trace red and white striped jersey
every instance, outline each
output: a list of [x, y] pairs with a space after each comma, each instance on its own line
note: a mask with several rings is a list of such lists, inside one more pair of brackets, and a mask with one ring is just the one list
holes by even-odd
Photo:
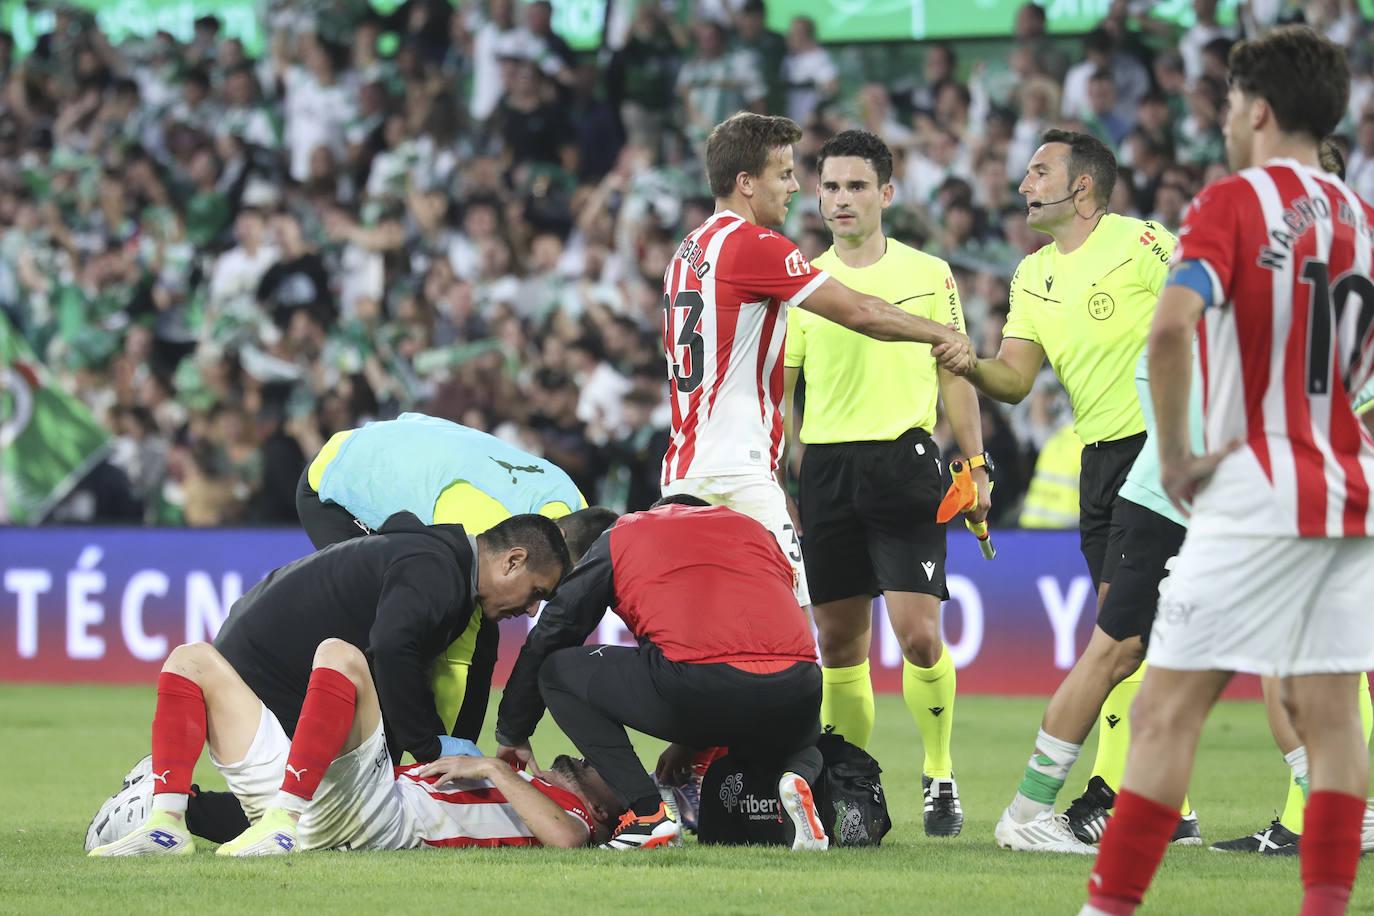
[[1225, 458], [1195, 501], [1192, 528], [1218, 532], [1310, 537], [1368, 536], [1374, 528], [1370, 491], [1374, 478], [1374, 442], [1352, 411], [1351, 399], [1374, 372], [1374, 284], [1369, 276], [1374, 255], [1374, 210], [1332, 175], [1283, 158], [1223, 179], [1203, 189], [1187, 211], [1175, 259], [1201, 261], [1212, 274], [1214, 307], [1207, 309], [1199, 326], [1206, 444], [1212, 451], [1237, 440], [1246, 446]]
[[829, 276], [813, 268], [792, 242], [770, 230], [749, 222], [733, 212], [721, 210], [688, 235], [668, 265], [664, 278], [663, 341], [668, 368], [673, 430], [663, 463], [662, 484], [685, 478], [745, 474], [772, 478], [782, 444], [783, 349], [788, 305], [799, 304]]
[[[452, 780], [436, 786], [434, 777], [421, 777], [417, 774], [423, 765], [395, 767], [397, 784], [414, 828], [409, 840], [409, 849], [421, 846], [455, 847], [538, 846], [538, 842], [529, 828], [489, 780]], [[521, 777], [585, 825], [590, 839], [593, 828], [593, 819], [577, 795], [523, 772], [517, 773]]]

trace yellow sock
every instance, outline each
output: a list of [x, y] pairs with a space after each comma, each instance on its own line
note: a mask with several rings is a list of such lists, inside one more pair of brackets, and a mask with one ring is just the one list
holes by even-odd
[[1301, 834], [1304, 826], [1304, 813], [1307, 797], [1304, 787], [1290, 775], [1289, 786], [1284, 810], [1280, 818], [1280, 823], [1289, 830], [1296, 834]]
[[[1113, 791], [1120, 791], [1130, 740], [1129, 712], [1131, 704], [1143, 680], [1146, 664], [1142, 662], [1136, 670], [1114, 688], [1102, 705], [1097, 751], [1090, 777], [1099, 775]], [[1180, 809], [1181, 816], [1192, 812], [1190, 800], [1186, 795]]]
[[934, 778], [948, 778], [953, 774], [950, 748], [956, 688], [956, 673], [947, 647], [942, 647], [941, 656], [932, 668], [921, 668], [904, 659], [903, 668], [903, 691], [905, 701], [915, 720], [924, 745], [924, 775]]
[[1140, 667], [1114, 688], [1102, 705], [1096, 755], [1090, 776], [1100, 776], [1115, 792], [1120, 790], [1129, 744], [1129, 709], [1143, 679], [1145, 666], [1142, 662]]
[[871, 738], [875, 723], [874, 697], [870, 674], [869, 660], [865, 659], [861, 664], [848, 667], [822, 667], [823, 691], [821, 707], [821, 718], [824, 731], [841, 735], [849, 742], [864, 749]]

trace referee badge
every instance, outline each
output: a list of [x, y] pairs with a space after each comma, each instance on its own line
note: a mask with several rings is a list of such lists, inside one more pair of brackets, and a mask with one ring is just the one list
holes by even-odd
[[1097, 320], [1105, 320], [1111, 317], [1115, 309], [1115, 302], [1111, 295], [1105, 292], [1098, 292], [1091, 297], [1088, 302], [1088, 310], [1091, 317]]

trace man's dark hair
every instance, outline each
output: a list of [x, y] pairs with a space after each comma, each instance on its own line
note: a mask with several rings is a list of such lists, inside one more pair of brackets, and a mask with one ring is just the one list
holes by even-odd
[[1104, 206], [1110, 201], [1117, 174], [1117, 163], [1115, 155], [1101, 140], [1089, 134], [1054, 128], [1042, 132], [1041, 143], [1061, 143], [1069, 146], [1068, 161], [1068, 179], [1070, 183], [1069, 191], [1073, 194], [1072, 183], [1085, 173], [1092, 178], [1097, 204]]
[[562, 531], [573, 563], [578, 562], [600, 535], [615, 523], [619, 516], [615, 511], [603, 506], [592, 506], [572, 513], [557, 520], [556, 524]]
[[1323, 170], [1344, 180], [1346, 176], [1346, 167], [1345, 158], [1336, 142], [1332, 138], [1328, 137], [1321, 141], [1319, 148], [1319, 162]]
[[1047, 14], [1043, 7], [1036, 3], [1024, 3], [1020, 9], [1028, 11], [1043, 24], [1045, 23]]
[[712, 130], [706, 143], [706, 156], [708, 184], [715, 198], [722, 199], [731, 195], [735, 189], [736, 177], [743, 172], [759, 178], [767, 165], [769, 154], [776, 149], [791, 146], [799, 141], [803, 132], [796, 122], [784, 117], [740, 112], [723, 121]]
[[525, 548], [527, 555], [527, 565], [530, 569], [545, 571], [557, 568], [560, 580], [571, 569], [572, 563], [569, 548], [560, 529], [555, 522], [541, 515], [531, 513], [514, 515], [477, 536], [483, 547], [491, 551], [502, 552], [515, 547]]
[[693, 507], [706, 507], [712, 505], [707, 501], [691, 494], [681, 493], [661, 497], [649, 506], [650, 510], [672, 505], [679, 505]]
[[1304, 133], [1318, 141], [1332, 133], [1346, 110], [1350, 92], [1350, 73], [1344, 52], [1332, 42], [1303, 26], [1286, 26], [1275, 29], [1261, 39], [1240, 42], [1232, 48], [1228, 61], [1230, 83], [1246, 94], [1263, 98], [1273, 111], [1278, 128], [1286, 133]]
[[877, 135], [867, 130], [846, 130], [828, 139], [822, 146], [818, 155], [817, 172], [821, 173], [828, 157], [856, 157], [864, 159], [875, 171], [879, 187], [887, 184], [891, 179], [893, 168], [893, 157], [888, 145]]

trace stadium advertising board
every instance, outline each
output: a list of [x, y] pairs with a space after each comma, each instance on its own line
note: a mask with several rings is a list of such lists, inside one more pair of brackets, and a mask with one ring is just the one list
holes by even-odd
[[[166, 31], [182, 42], [191, 40], [195, 18], [216, 15], [222, 22], [221, 36], [240, 38], [250, 58], [266, 52], [269, 37], [261, 0], [68, 0], [71, 4], [91, 11], [104, 34], [116, 44], [127, 38], [150, 38], [158, 31]], [[553, 0], [553, 29], [576, 49], [594, 49], [600, 46], [605, 13], [605, 0]], [[22, 56], [31, 51], [38, 37], [52, 29], [55, 18], [54, 3], [26, 0], [4, 0], [0, 5], [0, 26], [14, 36], [17, 50]], [[400, 5], [400, 0], [372, 0], [373, 9], [387, 15]]]
[[[292, 530], [186, 530], [95, 528], [0, 528], [0, 681], [153, 683], [163, 657], [178, 643], [212, 639], [234, 601], [268, 572], [310, 551], [305, 534]], [[1079, 557], [1077, 532], [997, 532], [999, 556], [991, 563], [981, 558], [974, 538], [961, 531], [950, 533], [950, 600], [945, 611], [946, 637], [963, 692], [1046, 695], [1055, 688], [1090, 634], [1094, 615], [1093, 589]], [[901, 655], [879, 603], [872, 652], [872, 668], [878, 690], [901, 690]], [[503, 683], [531, 621], [523, 618], [504, 622], [496, 682]], [[609, 613], [592, 641], [633, 644], [619, 619]]]
[[[767, 16], [770, 27], [784, 32], [794, 16], [805, 15], [814, 18], [821, 42], [992, 37], [1011, 36], [1016, 13], [1026, 0], [832, 0], [767, 0]], [[1046, 29], [1053, 34], [1085, 34], [1105, 18], [1112, 4], [1111, 0], [1035, 0], [1046, 12]], [[1192, 0], [1155, 0], [1150, 6], [1150, 16], [1185, 27], [1195, 23]], [[1223, 25], [1234, 24], [1239, 0], [1220, 0], [1218, 18]], [[1374, 1], [1360, 0], [1359, 6], [1365, 17], [1374, 13]]]

